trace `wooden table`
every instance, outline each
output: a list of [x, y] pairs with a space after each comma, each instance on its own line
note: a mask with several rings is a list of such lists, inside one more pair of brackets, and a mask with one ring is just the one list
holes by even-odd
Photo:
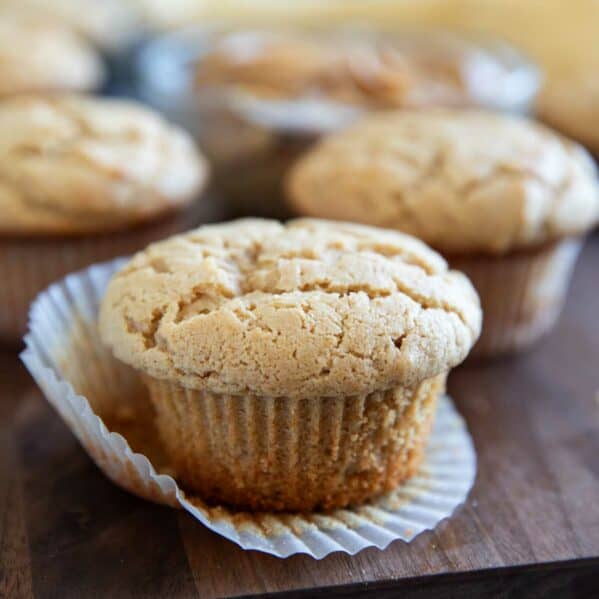
[[5, 351], [0, 357], [0, 597], [201, 597], [206, 599], [286, 591], [285, 597], [345, 596], [402, 597], [478, 596], [556, 596], [567, 587], [582, 597], [599, 596], [599, 237], [588, 243], [576, 272], [568, 305], [556, 331], [528, 354], [482, 366], [461, 367], [451, 376], [450, 391], [471, 429], [479, 457], [479, 473], [473, 493], [452, 519], [408, 544], [396, 542], [383, 552], [372, 548], [352, 557], [336, 553], [319, 562], [303, 555], [282, 560], [256, 552], [247, 552], [207, 530], [185, 513], [147, 503], [125, 493], [104, 478], [40, 394], [13, 353]]

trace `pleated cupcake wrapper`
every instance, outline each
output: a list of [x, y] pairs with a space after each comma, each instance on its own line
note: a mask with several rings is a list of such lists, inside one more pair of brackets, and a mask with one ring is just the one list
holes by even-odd
[[34, 298], [51, 283], [71, 272], [78, 270], [94, 263], [130, 254], [161, 238], [180, 232], [186, 228], [187, 222], [186, 218], [171, 218], [110, 235], [103, 235], [79, 237], [13, 238], [0, 239], [0, 332], [0, 341], [18, 343], [26, 331], [29, 308]]
[[[26, 348], [21, 355], [23, 361], [46, 396], [103, 472], [118, 485], [146, 499], [184, 509], [208, 528], [246, 549], [258, 550], [280, 557], [305, 552], [318, 560], [335, 551], [353, 554], [372, 545], [382, 549], [395, 540], [409, 541], [421, 532], [431, 529], [453, 512], [466, 498], [474, 482], [476, 471], [476, 456], [471, 439], [450, 398], [442, 396], [421, 469], [408, 483], [366, 505], [319, 514], [244, 513], [217, 506], [208, 506], [198, 498], [188, 495], [178, 486], [160, 452], [147, 444], [148, 456], [136, 450], [144, 449], [144, 443], [132, 434], [122, 434], [108, 428], [126, 430], [110, 424], [120, 420], [135, 423], [148, 417], [149, 409], [139, 377], [134, 371], [116, 361], [100, 343], [96, 325], [98, 307], [110, 277], [124, 262], [118, 260], [93, 266], [52, 285], [35, 300], [30, 313], [30, 331], [25, 339]], [[143, 431], [155, 439], [151, 420]]]
[[582, 239], [566, 239], [532, 251], [509, 254], [501, 257], [464, 257], [448, 258], [452, 267], [462, 271], [468, 276], [479, 293], [484, 314], [483, 331], [470, 356], [490, 356], [505, 353], [523, 348], [535, 342], [554, 326], [560, 314], [565, 301], [572, 273], [582, 245]]
[[360, 502], [385, 484], [409, 478], [419, 467], [434, 417], [440, 388], [444, 385], [444, 376], [428, 380], [408, 393], [378, 393], [356, 397], [317, 398], [236, 396], [184, 388], [176, 384], [147, 376], [143, 378], [156, 413], [155, 421], [165, 452], [169, 455], [180, 482], [215, 502], [227, 501], [235, 505], [253, 506], [253, 511], [285, 510], [306, 512], [325, 501], [334, 506]]

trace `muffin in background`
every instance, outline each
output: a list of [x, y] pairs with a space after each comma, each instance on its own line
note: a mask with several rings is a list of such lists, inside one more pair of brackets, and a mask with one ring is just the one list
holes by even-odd
[[550, 330], [559, 316], [584, 233], [596, 224], [599, 211], [599, 191], [595, 166], [584, 148], [544, 127], [526, 119], [476, 111], [432, 111], [393, 113], [372, 117], [343, 132], [328, 137], [296, 164], [287, 181], [290, 201], [297, 214], [352, 221], [398, 229], [418, 237], [442, 253], [452, 266], [468, 274], [481, 298], [484, 315], [483, 331], [473, 355], [495, 355], [526, 347]]
[[0, 101], [0, 277], [0, 340], [12, 341], [18, 340], [25, 330], [28, 306], [37, 293], [54, 280], [91, 263], [134, 252], [152, 241], [190, 227], [196, 215], [192, 204], [206, 180], [207, 167], [189, 136], [149, 110], [130, 102], [56, 94], [48, 96], [20, 96]]
[[167, 113], [194, 132], [213, 166], [215, 188], [229, 201], [232, 213], [284, 217], [288, 215], [283, 199], [282, 180], [292, 162], [322, 135], [343, 127], [365, 112], [400, 108], [418, 108], [430, 106], [486, 106], [502, 110], [526, 110], [534, 97], [538, 83], [538, 74], [532, 66], [510, 48], [498, 43], [468, 39], [439, 32], [407, 32], [392, 34], [370, 30], [337, 29], [312, 31], [290, 30], [248, 30], [226, 31], [207, 28], [200, 30], [188, 30], [159, 39], [146, 47], [139, 57], [140, 92], [144, 99]]
[[444, 259], [417, 240], [396, 232], [355, 225], [313, 220], [295, 220], [286, 224], [255, 219], [203, 227], [156, 244], [139, 253], [111, 280], [99, 312], [100, 337], [118, 359], [140, 372], [156, 410], [156, 424], [179, 481], [207, 501], [251, 510], [302, 511], [339, 507], [362, 502], [391, 488], [413, 475], [419, 464], [448, 370], [463, 360], [480, 332], [481, 315], [478, 297], [466, 277], [448, 269]]
[[135, 4], [132, 0], [1, 0], [0, 7], [7, 12], [27, 17], [32, 16], [49, 21], [75, 32], [95, 45], [105, 50], [116, 50], [132, 38], [138, 26]]
[[518, 62], [523, 59], [502, 44], [477, 41], [446, 32], [405, 32], [396, 34], [368, 31], [340, 30], [327, 33], [320, 32], [233, 31], [216, 39], [213, 47], [198, 61], [195, 72], [195, 82], [199, 89], [212, 86], [229, 86], [257, 97], [287, 99], [313, 97], [363, 106], [371, 109], [422, 108], [428, 106], [484, 106], [507, 110], [526, 110], [531, 99], [531, 90], [512, 84], [530, 66]]
[[104, 79], [104, 68], [101, 60], [95, 49], [76, 33], [50, 20], [29, 14], [13, 13], [6, 10], [0, 10], [0, 97], [29, 92], [82, 91], [90, 91], [99, 87]]
[[589, 149], [595, 157], [599, 159], [599, 61], [595, 66], [585, 65], [577, 67], [572, 67], [565, 72], [551, 76], [546, 82], [539, 95], [536, 106], [538, 117], [559, 131], [578, 141]]

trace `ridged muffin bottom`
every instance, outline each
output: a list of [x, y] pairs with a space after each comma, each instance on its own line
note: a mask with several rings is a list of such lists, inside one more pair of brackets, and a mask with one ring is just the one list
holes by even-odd
[[393, 488], [413, 475], [421, 462], [424, 447], [433, 422], [437, 398], [444, 390], [446, 374], [426, 380], [412, 388], [400, 387], [363, 396], [333, 398], [245, 397], [213, 394], [184, 388], [176, 384], [144, 376], [156, 413], [156, 422], [166, 451], [183, 486], [200, 495], [205, 501], [258, 511], [288, 511], [299, 512], [337, 508], [360, 503]]
[[483, 327], [481, 336], [469, 356], [476, 357], [489, 357], [519, 350], [531, 345], [554, 327], [564, 305], [572, 273], [582, 245], [582, 239], [573, 238], [554, 242], [532, 250], [511, 253], [504, 256], [470, 256], [448, 257], [451, 267], [462, 271], [469, 277], [479, 294], [483, 311]]

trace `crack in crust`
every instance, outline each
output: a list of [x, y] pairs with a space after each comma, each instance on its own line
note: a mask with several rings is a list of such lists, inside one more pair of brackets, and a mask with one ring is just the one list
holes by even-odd
[[103, 339], [120, 359], [155, 377], [179, 381], [185, 386], [235, 394], [247, 392], [271, 396], [313, 393], [333, 396], [413, 383], [446, 371], [464, 358], [479, 334], [481, 317], [477, 296], [464, 275], [448, 270], [444, 260], [416, 239], [398, 233], [354, 225], [311, 220], [292, 221], [285, 226], [273, 221], [248, 220], [215, 226], [207, 226], [153, 245], [137, 255], [111, 282], [101, 308], [100, 326]]
[[287, 181], [289, 195], [299, 213], [316, 217], [348, 220], [399, 229], [416, 236], [447, 253], [480, 251], [498, 253], [542, 243], [558, 237], [579, 233], [593, 226], [599, 216], [599, 192], [596, 169], [583, 148], [539, 125], [520, 118], [469, 111], [445, 110], [425, 113], [398, 113], [372, 117], [349, 129], [325, 139], [297, 163]]

